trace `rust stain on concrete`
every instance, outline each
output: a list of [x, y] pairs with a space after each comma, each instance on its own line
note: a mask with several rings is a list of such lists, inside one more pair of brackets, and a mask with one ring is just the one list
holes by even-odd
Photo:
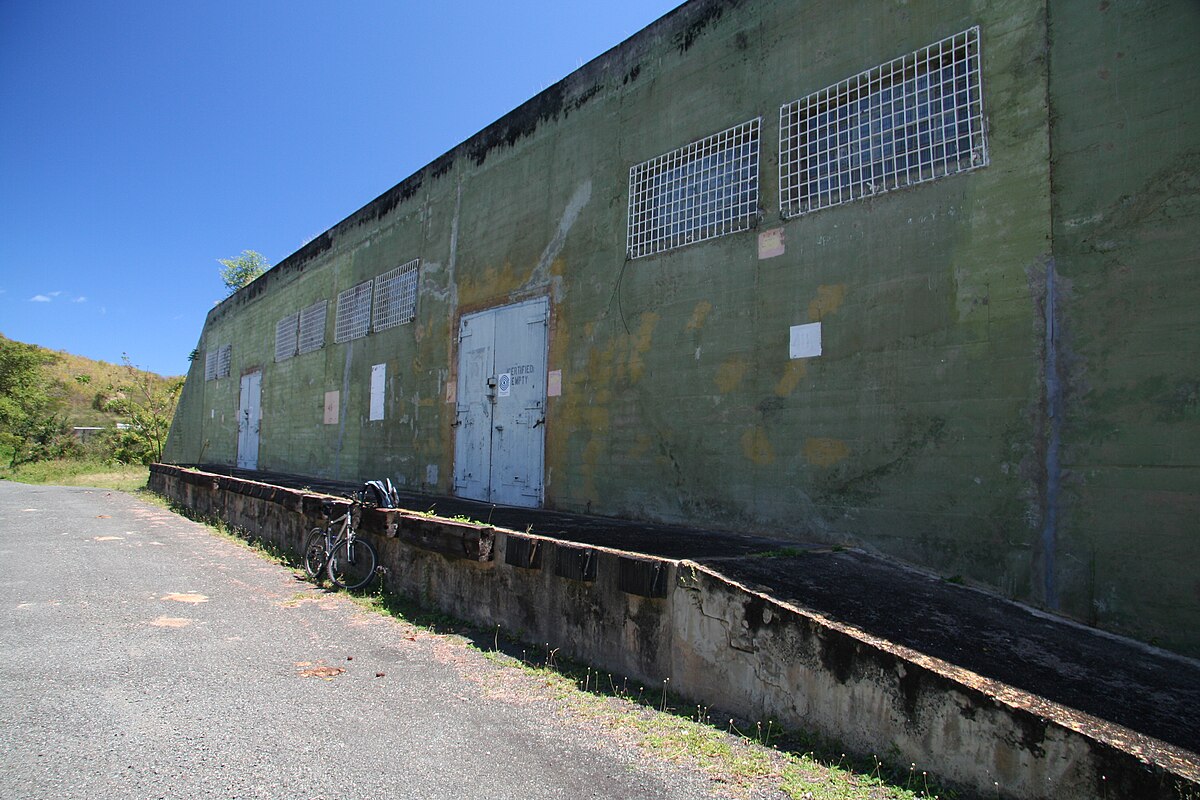
[[161, 616], [149, 623], [153, 626], [171, 628], [180, 628], [185, 627], [191, 624], [192, 620], [185, 618]]
[[805, 442], [803, 453], [805, 458], [808, 462], [817, 466], [826, 467], [832, 466], [847, 459], [850, 452], [849, 446], [843, 440], [832, 438], [808, 438]]
[[774, 462], [775, 456], [769, 437], [764, 428], [759, 426], [746, 431], [742, 436], [741, 440], [744, 456], [755, 464], [768, 465]]
[[798, 385], [800, 381], [807, 373], [807, 362], [801, 359], [796, 359], [788, 362], [780, 379], [777, 383], [774, 392], [777, 397], [784, 397], [791, 395]]
[[718, 369], [714, 379], [718, 389], [723, 394], [729, 393], [739, 385], [745, 373], [747, 366], [745, 360], [740, 357], [736, 356], [724, 361]]
[[704, 327], [707, 317], [713, 307], [711, 303], [707, 301], [700, 301], [695, 307], [691, 317], [685, 328], [685, 331], [699, 331]]
[[810, 303], [808, 312], [810, 321], [820, 321], [824, 317], [837, 311], [843, 303], [846, 292], [846, 284], [823, 285], [818, 286], [817, 295]]
[[631, 382], [638, 382], [644, 372], [645, 366], [641, 356], [650, 350], [654, 330], [660, 318], [658, 314], [651, 312], [646, 312], [641, 315], [641, 322], [638, 330], [633, 339], [629, 361], [629, 370]]

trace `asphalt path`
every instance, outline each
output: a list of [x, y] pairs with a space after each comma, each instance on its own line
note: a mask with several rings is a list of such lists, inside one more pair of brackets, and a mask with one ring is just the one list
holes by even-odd
[[0, 481], [0, 783], [9, 798], [696, 798], [716, 796], [710, 779], [653, 757], [526, 692], [518, 682], [536, 679], [518, 670], [499, 669], [467, 647], [362, 609], [343, 596], [324, 593], [285, 568], [186, 519], [130, 495], [93, 489], [33, 486]]

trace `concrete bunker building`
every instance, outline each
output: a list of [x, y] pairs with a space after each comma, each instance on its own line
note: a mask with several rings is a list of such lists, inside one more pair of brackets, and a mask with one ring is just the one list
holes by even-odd
[[386, 476], [415, 492], [860, 545], [1120, 633], [1200, 656], [1200, 337], [1197, 332], [1200, 207], [1199, 6], [1180, 0], [1142, 3], [934, 0], [910, 3], [692, 0], [540, 94], [354, 213], [208, 313], [163, 459], [351, 480]]

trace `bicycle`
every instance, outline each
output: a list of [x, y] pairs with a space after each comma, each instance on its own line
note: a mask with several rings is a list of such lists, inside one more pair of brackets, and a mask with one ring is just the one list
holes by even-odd
[[364, 503], [360, 495], [350, 495], [350, 508], [338, 518], [332, 520], [332, 502], [325, 502], [322, 507], [322, 515], [327, 518], [325, 525], [311, 530], [305, 541], [303, 549], [305, 569], [310, 578], [317, 579], [323, 572], [335, 586], [350, 590], [356, 590], [365, 587], [375, 575], [377, 560], [375, 549], [366, 539], [361, 537], [356, 530]]

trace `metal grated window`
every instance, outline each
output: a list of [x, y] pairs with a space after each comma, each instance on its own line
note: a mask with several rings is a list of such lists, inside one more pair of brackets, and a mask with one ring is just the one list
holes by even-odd
[[372, 280], [368, 280], [340, 293], [337, 300], [335, 331], [335, 343], [340, 343], [365, 336], [369, 331], [372, 288]]
[[375, 278], [374, 304], [372, 322], [372, 329], [378, 331], [410, 322], [415, 318], [419, 268], [420, 259], [415, 259]]
[[217, 376], [218, 350], [209, 348], [205, 355], [205, 381], [214, 380]]
[[981, 92], [980, 30], [977, 26], [785, 105], [780, 108], [780, 206], [783, 217], [793, 216], [984, 166], [988, 163]]
[[325, 343], [325, 330], [328, 300], [322, 300], [301, 310], [299, 320], [298, 353], [303, 354], [323, 348]]
[[220, 348], [218, 356], [216, 375], [217, 378], [229, 377], [231, 370], [231, 343]]
[[289, 359], [297, 354], [300, 312], [296, 312], [279, 320], [276, 326], [275, 335], [275, 361], [279, 362]]
[[703, 241], [751, 227], [758, 218], [759, 151], [761, 118], [756, 118], [630, 168], [627, 249], [628, 258], [637, 258], [695, 242]]

